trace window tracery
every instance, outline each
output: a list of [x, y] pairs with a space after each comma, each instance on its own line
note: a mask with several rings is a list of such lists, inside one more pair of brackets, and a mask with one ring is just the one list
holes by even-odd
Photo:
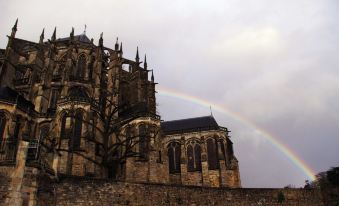
[[199, 143], [195, 141], [192, 141], [188, 144], [187, 149], [187, 171], [189, 172], [200, 171], [202, 170], [201, 161], [201, 147]]
[[86, 61], [86, 56], [83, 54], [81, 54], [78, 59], [77, 65], [75, 70], [75, 74], [74, 75], [76, 79], [83, 79], [85, 75], [86, 67], [87, 59]]
[[169, 173], [171, 174], [180, 173], [181, 169], [180, 165], [181, 163], [181, 147], [179, 143], [177, 142], [172, 142], [168, 144], [168, 155]]

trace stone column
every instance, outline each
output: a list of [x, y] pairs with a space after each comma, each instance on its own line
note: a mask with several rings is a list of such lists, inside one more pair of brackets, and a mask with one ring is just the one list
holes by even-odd
[[203, 186], [210, 186], [208, 166], [207, 155], [207, 148], [206, 143], [202, 137], [201, 150], [202, 148], [201, 155], [202, 172], [202, 182]]
[[180, 168], [180, 174], [181, 184], [186, 185], [187, 183], [187, 161], [185, 145], [185, 139], [186, 138], [182, 137], [180, 142], [181, 150]]

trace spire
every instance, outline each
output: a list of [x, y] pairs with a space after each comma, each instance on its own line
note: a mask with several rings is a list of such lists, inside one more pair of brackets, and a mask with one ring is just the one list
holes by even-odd
[[152, 69], [151, 80], [153, 83], [154, 81], [154, 76], [153, 71]]
[[40, 40], [39, 43], [42, 44], [44, 39], [44, 27], [40, 36]]
[[118, 38], [117, 36], [115, 46], [115, 50], [118, 51], [119, 49]]
[[144, 64], [144, 68], [146, 71], [147, 67], [147, 62], [146, 55], [145, 53]]
[[122, 41], [120, 44], [120, 51], [122, 55], [123, 52]]
[[74, 38], [74, 28], [73, 26], [70, 34], [70, 37], [72, 41]]
[[99, 44], [100, 47], [103, 47], [103, 31], [100, 35]]
[[12, 29], [11, 37], [15, 37], [15, 35], [17, 30], [18, 18], [17, 18], [15, 23]]
[[135, 61], [138, 63], [139, 63], [139, 59], [140, 61], [139, 56], [138, 46], [137, 49]]
[[83, 34], [86, 35], [87, 25], [85, 23], [84, 28]]
[[56, 26], [52, 35], [51, 40], [51, 41], [55, 41], [56, 39]]
[[14, 27], [13, 25], [13, 29], [17, 30], [18, 19], [17, 17]]

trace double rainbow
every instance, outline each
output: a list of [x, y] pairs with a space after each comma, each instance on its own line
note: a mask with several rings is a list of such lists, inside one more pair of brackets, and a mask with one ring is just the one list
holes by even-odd
[[261, 136], [267, 140], [275, 147], [280, 151], [296, 166], [304, 173], [306, 177], [313, 181], [316, 179], [314, 171], [294, 152], [285, 144], [268, 132], [254, 124], [254, 123], [235, 112], [230, 110], [227, 108], [220, 105], [198, 97], [176, 91], [166, 88], [162, 87], [158, 87], [158, 93], [163, 96], [171, 97], [194, 103], [201, 106], [208, 107], [212, 106], [213, 109], [230, 117], [251, 128], [252, 129]]

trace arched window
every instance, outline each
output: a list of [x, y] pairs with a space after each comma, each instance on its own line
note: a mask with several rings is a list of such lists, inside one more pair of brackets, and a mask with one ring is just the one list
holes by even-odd
[[125, 130], [126, 136], [125, 134], [126, 138], [126, 148], [127, 152], [129, 152], [131, 148], [132, 144], [132, 139], [133, 137], [131, 133], [132, 131], [131, 126], [127, 126]]
[[142, 124], [139, 127], [139, 152], [141, 157], [146, 158], [148, 146], [148, 141], [147, 136], [146, 125]]
[[180, 144], [177, 142], [173, 142], [168, 145], [168, 154], [169, 172], [170, 174], [179, 173], [180, 173], [181, 169], [180, 168], [181, 149]]
[[67, 119], [69, 119], [68, 115], [66, 114], [65, 113], [62, 117], [61, 122], [60, 138], [64, 139], [67, 138], [68, 138], [66, 127]]
[[188, 145], [187, 148], [187, 170], [188, 172], [192, 172], [195, 171], [194, 164], [195, 160], [194, 162], [194, 156], [193, 149], [192, 145]]
[[4, 113], [2, 112], [0, 112], [0, 145], [1, 145], [4, 138], [5, 129], [6, 123], [6, 117]]
[[202, 168], [201, 163], [201, 148], [199, 144], [194, 142], [192, 143], [190, 143], [187, 147], [187, 170], [188, 172], [201, 171]]
[[78, 149], [80, 148], [81, 138], [82, 129], [83, 115], [81, 111], [76, 111], [74, 123], [73, 133], [72, 140], [71, 144], [73, 149]]
[[209, 170], [215, 170], [219, 168], [219, 162], [217, 156], [218, 152], [217, 151], [217, 143], [215, 139], [210, 138], [208, 139], [207, 140], [207, 144], [208, 162]]
[[195, 165], [195, 169], [196, 171], [200, 171], [202, 170], [201, 159], [201, 148], [199, 144], [195, 144], [194, 149], [194, 153]]
[[75, 74], [74, 74], [76, 79], [80, 79], [84, 78], [84, 76], [86, 69], [86, 56], [83, 54], [79, 56], [76, 69]]

